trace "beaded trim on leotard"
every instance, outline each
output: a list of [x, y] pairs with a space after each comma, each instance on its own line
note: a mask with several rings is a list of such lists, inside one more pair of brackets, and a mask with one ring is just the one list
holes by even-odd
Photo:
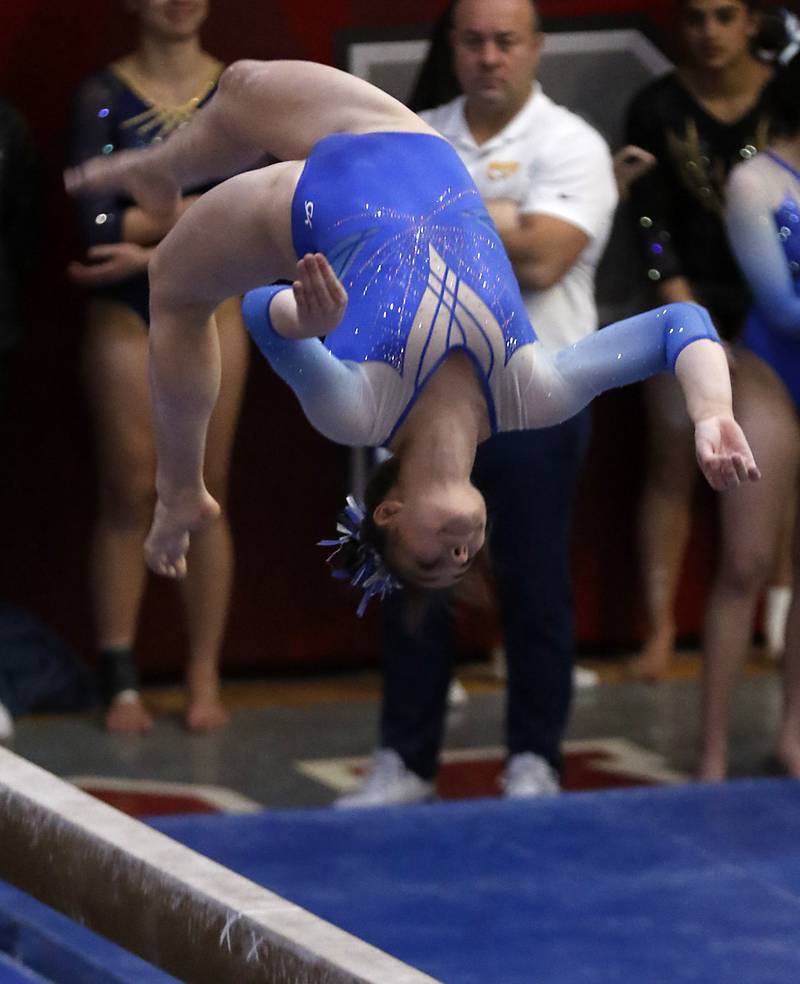
[[111, 70], [148, 108], [141, 113], [121, 123], [121, 128], [133, 128], [143, 137], [156, 140], [165, 138], [189, 119], [217, 84], [224, 68], [222, 64], [218, 62], [212, 75], [197, 93], [184, 103], [176, 106], [166, 106], [156, 102], [147, 95], [127, 71], [116, 64], [111, 66]]

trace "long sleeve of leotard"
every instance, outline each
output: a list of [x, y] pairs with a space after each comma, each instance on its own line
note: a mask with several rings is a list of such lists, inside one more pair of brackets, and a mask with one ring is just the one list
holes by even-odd
[[663, 371], [673, 371], [678, 356], [686, 346], [701, 339], [720, 341], [707, 311], [699, 305], [684, 302], [667, 305], [613, 324], [582, 339], [574, 345], [550, 354], [537, 344], [530, 359], [530, 377], [524, 386], [520, 385], [524, 416], [522, 426], [540, 427], [553, 425], [571, 417], [602, 392], [642, 380]]
[[373, 432], [378, 413], [373, 387], [357, 364], [341, 360], [333, 355], [318, 338], [296, 340], [284, 338], [274, 330], [269, 315], [269, 305], [276, 293], [289, 287], [276, 285], [257, 289], [245, 295], [242, 308], [243, 316], [253, 340], [275, 371], [294, 391], [308, 420], [316, 430], [335, 442], [352, 446], [366, 446], [378, 443]]
[[[69, 156], [71, 165], [77, 165], [92, 157], [111, 152], [115, 149], [115, 133], [116, 123], [114, 109], [115, 96], [112, 77], [109, 73], [101, 72], [87, 78], [80, 86], [73, 99], [71, 118]], [[90, 245], [115, 243], [120, 241], [122, 234], [122, 223], [125, 207], [123, 203], [116, 195], [107, 193], [80, 194], [75, 200], [81, 232], [86, 243]]]
[[779, 236], [774, 214], [774, 192], [768, 186], [762, 174], [755, 173], [753, 167], [741, 166], [734, 170], [729, 181], [726, 218], [729, 237], [733, 250], [750, 287], [760, 314], [767, 325], [777, 333], [789, 337], [800, 338], [800, 301]]

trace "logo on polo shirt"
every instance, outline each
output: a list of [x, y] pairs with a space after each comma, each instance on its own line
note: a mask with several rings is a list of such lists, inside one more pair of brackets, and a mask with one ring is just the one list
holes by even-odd
[[493, 181], [508, 179], [517, 173], [521, 167], [519, 161], [500, 161], [494, 160], [488, 162], [487, 169], [488, 178]]

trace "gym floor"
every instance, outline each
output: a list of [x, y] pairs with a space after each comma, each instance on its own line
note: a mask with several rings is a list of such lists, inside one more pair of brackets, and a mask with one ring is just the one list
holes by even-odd
[[[136, 795], [148, 790], [156, 794], [189, 792], [182, 784], [212, 788], [208, 808], [238, 812], [256, 807], [293, 808], [325, 806], [356, 780], [375, 743], [381, 682], [379, 670], [371, 670], [312, 677], [228, 681], [223, 696], [232, 713], [231, 725], [220, 734], [189, 735], [181, 724], [182, 692], [180, 687], [149, 688], [144, 697], [157, 718], [154, 730], [145, 736], [106, 735], [96, 714], [36, 715], [18, 719], [10, 748], [61, 777], [79, 778], [82, 785], [132, 813], [186, 812], [192, 807], [149, 799], [137, 807]], [[580, 664], [596, 672], [596, 684], [576, 688], [567, 746], [567, 788], [690, 781], [696, 762], [700, 663], [695, 652], [680, 653], [669, 680], [656, 686], [626, 680], [623, 662], [605, 658]], [[494, 778], [501, 765], [504, 686], [489, 664], [477, 663], [460, 668], [459, 677], [469, 696], [467, 703], [450, 711], [440, 791], [446, 799], [495, 794]], [[770, 758], [780, 710], [780, 671], [756, 652], [740, 684], [733, 715], [731, 777], [761, 777], [772, 773]], [[604, 758], [600, 769], [586, 769], [587, 756], [595, 763]], [[132, 802], [118, 798], [126, 791], [134, 796]]]

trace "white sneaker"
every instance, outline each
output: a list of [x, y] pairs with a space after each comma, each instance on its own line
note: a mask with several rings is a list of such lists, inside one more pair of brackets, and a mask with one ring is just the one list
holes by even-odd
[[585, 667], [575, 666], [573, 669], [573, 685], [576, 690], [582, 690], [594, 688], [599, 684], [599, 674], [595, 671]]
[[429, 801], [434, 798], [434, 784], [421, 779], [417, 774], [407, 768], [400, 757], [393, 749], [377, 749], [373, 755], [370, 770], [354, 792], [342, 796], [336, 799], [333, 806], [339, 809], [359, 808], [419, 803]]
[[786, 633], [786, 625], [792, 598], [792, 589], [784, 586], [772, 586], [767, 590], [764, 609], [763, 626], [767, 652], [770, 659], [776, 661], [780, 660], [784, 653]]
[[463, 685], [457, 678], [453, 678], [450, 683], [447, 696], [447, 705], [448, 709], [454, 709], [463, 707], [469, 703], [469, 694]]
[[502, 644], [492, 648], [490, 655], [491, 672], [497, 680], [505, 681], [507, 678], [507, 667], [505, 650]]
[[501, 781], [505, 798], [527, 798], [557, 795], [560, 791], [557, 773], [544, 758], [530, 752], [511, 755]]
[[0, 740], [7, 740], [13, 736], [14, 730], [13, 720], [10, 713], [4, 705], [0, 702]]

